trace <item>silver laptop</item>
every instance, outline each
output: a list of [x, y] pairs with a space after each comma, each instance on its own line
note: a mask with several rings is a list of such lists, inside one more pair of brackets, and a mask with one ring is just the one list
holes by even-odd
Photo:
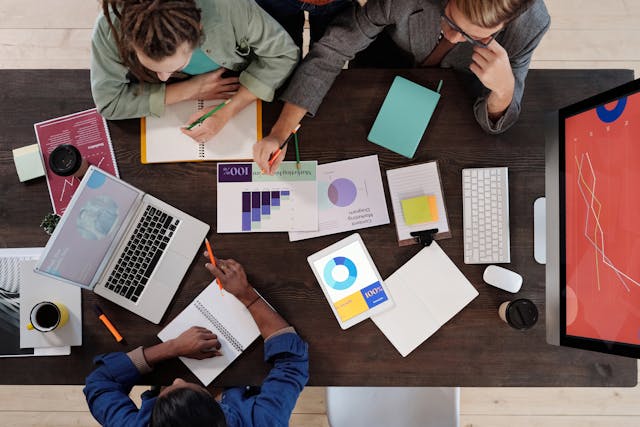
[[156, 324], [160, 321], [209, 229], [208, 225], [91, 165], [85, 175], [48, 243], [36, 267], [36, 272], [88, 289]]

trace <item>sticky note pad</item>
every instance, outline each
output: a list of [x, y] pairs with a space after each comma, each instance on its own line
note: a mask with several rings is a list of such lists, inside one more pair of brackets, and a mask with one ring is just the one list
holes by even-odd
[[436, 199], [435, 195], [423, 195], [421, 196], [401, 200], [401, 204], [404, 218], [406, 224], [411, 225], [436, 221], [438, 220], [438, 215]]
[[431, 90], [401, 77], [396, 76], [385, 99], [367, 138], [369, 141], [409, 158], [414, 156], [421, 139], [440, 98], [440, 93]]
[[45, 173], [43, 168], [38, 146], [37, 144], [26, 146], [12, 150], [15, 165], [20, 182], [22, 182], [43, 176]]

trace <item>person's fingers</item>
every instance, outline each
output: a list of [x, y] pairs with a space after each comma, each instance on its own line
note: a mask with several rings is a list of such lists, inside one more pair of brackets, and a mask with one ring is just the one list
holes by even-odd
[[477, 64], [482, 68], [484, 68], [488, 63], [488, 59], [477, 52], [474, 52], [472, 56], [472, 61]]
[[254, 161], [259, 165], [260, 169], [266, 171], [268, 168], [268, 159], [269, 155], [267, 153], [266, 145], [259, 141], [254, 144], [253, 149], [253, 153]]
[[495, 53], [497, 53], [506, 52], [504, 48], [494, 39], [486, 46], [488, 47], [485, 49]]
[[201, 351], [208, 351], [219, 350], [220, 348], [220, 344], [217, 339], [213, 338], [214, 339], [210, 339], [202, 340], [198, 346]]
[[268, 171], [269, 174], [272, 175], [276, 172], [281, 164], [284, 160], [285, 156], [285, 153], [286, 147], [281, 153], [274, 161], [271, 165]]
[[219, 267], [219, 263], [218, 266], [214, 266], [210, 263], [206, 263], [205, 266], [215, 277], [223, 279], [225, 278], [225, 272], [221, 269]]
[[209, 74], [209, 77], [213, 79], [219, 79], [226, 70], [224, 67], [220, 67], [220, 68], [214, 71]]
[[479, 57], [487, 61], [491, 60], [491, 58], [495, 56], [494, 52], [486, 48], [474, 47], [473, 52], [472, 58], [475, 57]]
[[470, 71], [480, 78], [480, 75], [482, 72], [481, 68], [475, 63], [471, 63], [469, 67]]
[[238, 84], [239, 82], [239, 78], [237, 77], [228, 77], [220, 80], [220, 85], [225, 85]]

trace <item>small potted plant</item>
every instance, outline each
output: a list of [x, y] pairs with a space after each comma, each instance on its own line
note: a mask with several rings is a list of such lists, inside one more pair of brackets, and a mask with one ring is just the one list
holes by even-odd
[[49, 235], [51, 235], [54, 231], [61, 217], [58, 215], [54, 213], [48, 213], [43, 219], [40, 225], [41, 228]]

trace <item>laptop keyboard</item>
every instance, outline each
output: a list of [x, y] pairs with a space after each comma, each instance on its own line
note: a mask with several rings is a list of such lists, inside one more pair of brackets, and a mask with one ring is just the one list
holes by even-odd
[[163, 253], [175, 231], [180, 221], [152, 206], [147, 206], [145, 211], [138, 223], [110, 276], [107, 280], [105, 287], [126, 298], [133, 302], [137, 302]]

